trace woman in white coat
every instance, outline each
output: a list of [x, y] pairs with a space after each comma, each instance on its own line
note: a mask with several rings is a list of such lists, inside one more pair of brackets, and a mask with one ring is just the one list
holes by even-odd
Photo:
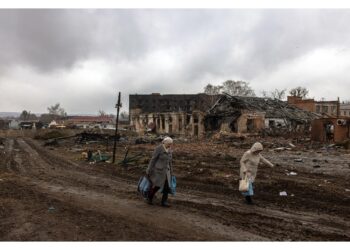
[[247, 177], [249, 181], [249, 188], [247, 192], [245, 192], [241, 193], [245, 196], [246, 203], [249, 204], [253, 204], [251, 197], [254, 195], [253, 184], [255, 180], [259, 163], [261, 162], [271, 167], [274, 167], [274, 165], [260, 154], [263, 150], [263, 147], [261, 143], [257, 142], [252, 146], [252, 148], [244, 153], [240, 161], [240, 175], [241, 179], [243, 179]]

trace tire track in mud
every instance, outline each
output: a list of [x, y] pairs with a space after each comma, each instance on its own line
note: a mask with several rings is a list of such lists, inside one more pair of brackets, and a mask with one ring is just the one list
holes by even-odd
[[[350, 222], [341, 217], [323, 212], [313, 212], [309, 209], [303, 210], [301, 206], [297, 209], [286, 207], [280, 207], [275, 204], [267, 202], [259, 202], [257, 206], [248, 206], [242, 202], [242, 198], [238, 191], [232, 194], [233, 190], [220, 186], [208, 190], [208, 186], [198, 183], [191, 184], [186, 181], [178, 189], [179, 191], [174, 202], [182, 209], [186, 210], [190, 209], [199, 211], [209, 217], [214, 218], [220, 221], [224, 224], [232, 224], [246, 230], [250, 228], [251, 232], [268, 237], [272, 235], [274, 240], [283, 240], [287, 239], [296, 240], [308, 239], [315, 240], [339, 240], [350, 239]], [[127, 176], [123, 175], [123, 179], [138, 181], [132, 176]], [[308, 233], [301, 233], [304, 231]]]
[[[221, 195], [200, 191], [185, 191], [185, 187], [179, 189], [180, 193], [174, 198], [175, 209], [165, 210], [162, 219], [156, 224], [144, 218], [145, 211], [152, 218], [151, 208], [137, 200], [134, 190], [136, 189], [135, 181], [128, 178], [112, 176], [106, 177], [82, 166], [53, 154], [42, 148], [32, 141], [18, 139], [18, 143], [30, 158], [30, 164], [35, 172], [36, 168], [46, 171], [39, 171], [41, 178], [37, 179], [30, 173], [28, 180], [35, 184], [35, 188], [43, 192], [47, 192], [56, 198], [65, 202], [69, 202], [73, 205], [78, 202], [82, 207], [90, 206], [94, 210], [100, 210], [104, 213], [110, 213], [109, 209], [116, 209], [124, 212], [120, 214], [116, 213], [110, 215], [119, 216], [128, 215], [134, 222], [142, 221], [146, 224], [159, 229], [164, 230], [161, 226], [163, 223], [167, 224], [167, 219], [175, 214], [179, 218], [186, 218], [181, 220], [177, 219], [172, 224], [177, 225], [175, 230], [183, 230], [188, 225], [196, 225], [199, 231], [214, 230], [221, 233], [214, 237], [210, 234], [206, 235], [207, 239], [220, 239], [241, 240], [264, 240], [268, 239], [279, 240], [300, 240], [304, 239], [313, 240], [339, 240], [350, 239], [349, 232], [338, 228], [349, 228], [349, 222], [343, 222], [341, 218], [334, 217], [323, 214], [317, 215], [299, 211], [280, 211], [274, 208], [250, 207], [238, 202], [230, 201], [231, 197], [227, 195]], [[205, 225], [211, 225], [207, 229]], [[330, 221], [334, 222], [332, 227]]]
[[[57, 175], [59, 166], [55, 163], [48, 168], [52, 169], [46, 173], [49, 177], [47, 182], [42, 178], [36, 179], [31, 176], [26, 176], [23, 181], [34, 184], [33, 188], [41, 192], [45, 192], [57, 199], [77, 205], [85, 207], [87, 206], [105, 213], [112, 213], [109, 211], [114, 211], [114, 215], [122, 216], [130, 218], [131, 222], [142, 222], [156, 230], [166, 230], [169, 224], [172, 225], [173, 233], [178, 232], [187, 232], [186, 235], [191, 235], [192, 239], [211, 240], [266, 240], [268, 239], [233, 227], [228, 227], [223, 225], [212, 219], [181, 210], [180, 211], [170, 210], [154, 207], [150, 207], [142, 202], [130, 199], [128, 194], [124, 199], [123, 195], [107, 194], [89, 189], [85, 189], [75, 183], [75, 185], [56, 185], [51, 181], [51, 176], [59, 177], [63, 177], [67, 180], [65, 175]], [[91, 181], [96, 180], [103, 183], [107, 181], [115, 188], [115, 184], [126, 190], [132, 187], [132, 191], [137, 189], [135, 184], [125, 188], [127, 185], [125, 178], [121, 184], [119, 179], [119, 181], [89, 175], [71, 170], [64, 169], [65, 174], [71, 177], [72, 181], [77, 179], [77, 176], [85, 182], [92, 184], [97, 184]], [[38, 152], [23, 140], [19, 140], [19, 144], [27, 154], [30, 154], [31, 166], [36, 165], [38, 169], [45, 168], [48, 164], [45, 158], [41, 158]], [[154, 210], [156, 210], [158, 220], [154, 221]], [[133, 192], [134, 197], [136, 192]]]

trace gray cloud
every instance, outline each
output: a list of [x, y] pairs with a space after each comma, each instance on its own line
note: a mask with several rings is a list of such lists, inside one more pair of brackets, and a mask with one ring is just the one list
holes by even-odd
[[[197, 93], [203, 90], [204, 85], [208, 83], [218, 84], [228, 79], [243, 80], [249, 81], [256, 90], [280, 88], [290, 88], [294, 84], [305, 83], [313, 97], [320, 98], [328, 93], [320, 91], [321, 87], [329, 84], [329, 79], [325, 79], [319, 70], [320, 66], [312, 60], [303, 61], [318, 50], [331, 50], [333, 54], [323, 53], [331, 58], [330, 67], [336, 65], [350, 65], [350, 60], [345, 57], [337, 58], [347, 51], [350, 40], [350, 10], [254, 10], [250, 9], [244, 10], [186, 10], [182, 9], [162, 10], [123, 9], [89, 10], [44, 10], [0, 10], [0, 90], [1, 108], [5, 110], [29, 108], [41, 112], [45, 111], [50, 100], [56, 99], [73, 112], [94, 112], [100, 108], [113, 111], [111, 101], [115, 99], [116, 92], [121, 89], [126, 97], [128, 93], [149, 93], [153, 92], [170, 93]], [[343, 83], [340, 94], [332, 93], [346, 99], [345, 93], [350, 89], [342, 87], [350, 80], [344, 69], [327, 69], [327, 63], [323, 63], [323, 72], [329, 70], [329, 74], [337, 84]], [[33, 85], [32, 99], [28, 97], [26, 101], [15, 105], [6, 99], [15, 99], [20, 100], [31, 91]], [[27, 88], [19, 87], [16, 93], [5, 93], [10, 83]], [[75, 91], [86, 89], [79, 94], [80, 103], [85, 105], [73, 105], [77, 103], [76, 93], [70, 90], [72, 85], [76, 85]], [[66, 89], [59, 95], [57, 85]], [[325, 62], [328, 58], [320, 56], [319, 60]], [[17, 72], [25, 72], [26, 77], [20, 76]]]

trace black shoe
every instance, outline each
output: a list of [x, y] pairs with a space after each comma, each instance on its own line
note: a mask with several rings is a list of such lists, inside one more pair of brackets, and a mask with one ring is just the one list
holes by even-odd
[[152, 205], [153, 205], [152, 199], [148, 198], [146, 198], [145, 201], [147, 204]]
[[170, 207], [169, 203], [167, 202], [163, 202], [162, 201], [161, 206], [166, 207]]
[[245, 200], [246, 204], [251, 205], [253, 205], [254, 204], [251, 198], [251, 196], [245, 196]]

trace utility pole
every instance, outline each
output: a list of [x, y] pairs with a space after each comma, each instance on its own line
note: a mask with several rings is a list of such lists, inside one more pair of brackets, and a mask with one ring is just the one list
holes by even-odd
[[117, 140], [118, 130], [119, 116], [119, 112], [121, 105], [122, 107], [121, 102], [121, 93], [119, 92], [117, 104], [116, 104], [115, 108], [117, 108], [116, 125], [114, 141], [113, 156], [113, 161], [111, 162], [115, 163], [116, 144]]

